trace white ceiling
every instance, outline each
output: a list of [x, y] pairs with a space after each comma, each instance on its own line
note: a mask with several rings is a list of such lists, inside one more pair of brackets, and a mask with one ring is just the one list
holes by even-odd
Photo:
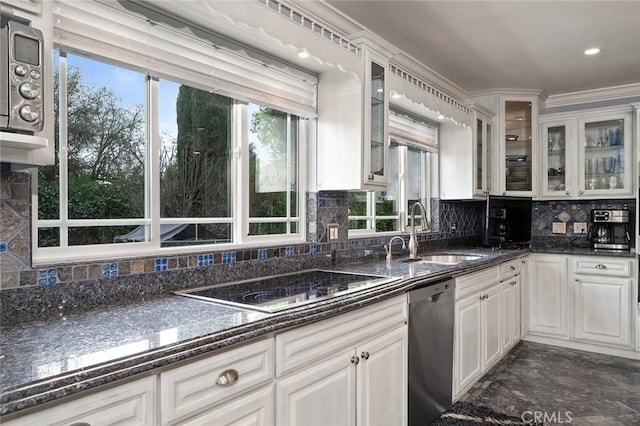
[[[616, 86], [640, 82], [640, 1], [436, 1], [376, 0], [372, 1], [328, 0], [326, 2], [374, 33], [380, 36], [407, 54], [468, 92], [475, 92], [498, 88], [511, 88], [539, 90], [548, 95]], [[585, 56], [582, 51], [593, 46], [601, 47], [602, 53], [591, 57]]]

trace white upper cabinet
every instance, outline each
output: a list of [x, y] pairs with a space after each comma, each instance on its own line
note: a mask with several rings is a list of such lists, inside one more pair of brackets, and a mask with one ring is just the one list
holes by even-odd
[[[474, 130], [475, 138], [474, 157], [479, 158], [480, 143], [485, 143], [483, 163], [478, 160], [473, 181], [476, 196], [484, 194], [521, 196], [537, 196], [538, 152], [538, 133], [539, 97], [538, 92], [497, 91], [474, 95], [472, 99], [473, 103], [498, 112], [493, 125], [491, 121], [487, 121], [491, 116], [486, 117], [482, 129], [477, 121]], [[481, 131], [485, 133], [483, 140], [478, 140], [477, 135]], [[479, 170], [480, 165], [484, 165], [484, 171]]]
[[439, 147], [440, 169], [440, 198], [445, 200], [452, 199], [468, 199], [484, 197], [491, 192], [492, 184], [492, 143], [494, 132], [494, 114], [480, 105], [473, 105], [474, 126], [462, 126], [445, 123], [440, 126], [440, 138], [442, 142]]
[[537, 153], [534, 148], [537, 144], [537, 128], [538, 100], [537, 96], [500, 96], [500, 111], [501, 127], [499, 151], [499, 166], [498, 173], [499, 193], [503, 195], [512, 195], [533, 196], [536, 190], [535, 183]]
[[389, 53], [385, 50], [376, 48], [385, 45], [383, 41], [377, 40], [375, 45], [368, 39], [372, 36], [367, 35], [354, 38], [353, 42], [362, 44], [362, 74], [356, 75], [337, 69], [321, 73], [318, 82], [318, 141], [317, 146], [318, 190], [371, 190], [385, 187], [387, 183], [389, 134], [388, 124], [389, 112], [388, 85]]
[[632, 107], [624, 106], [578, 112], [547, 115], [540, 119], [541, 144], [540, 181], [542, 198], [565, 197], [611, 198], [617, 196], [633, 196], [635, 192], [633, 146], [633, 128]]

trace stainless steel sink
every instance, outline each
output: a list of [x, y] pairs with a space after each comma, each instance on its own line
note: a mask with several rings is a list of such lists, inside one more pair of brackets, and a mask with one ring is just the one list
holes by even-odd
[[473, 260], [477, 260], [482, 258], [482, 256], [476, 255], [468, 255], [446, 254], [439, 254], [435, 255], [425, 255], [421, 257], [414, 259], [407, 258], [399, 261], [401, 262], [410, 263], [428, 263], [449, 264], [453, 265], [458, 263], [462, 261]]

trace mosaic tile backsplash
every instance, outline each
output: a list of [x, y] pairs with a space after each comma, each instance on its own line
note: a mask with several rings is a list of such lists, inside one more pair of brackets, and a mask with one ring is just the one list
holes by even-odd
[[[631, 236], [636, 235], [635, 226], [636, 203], [634, 199], [614, 199], [612, 200], [570, 200], [536, 201], [532, 203], [532, 247], [536, 248], [555, 247], [567, 247], [571, 245], [590, 246], [585, 237], [574, 232], [574, 222], [590, 222], [592, 209], [624, 209], [630, 211], [630, 223], [629, 232]], [[566, 234], [562, 235], [552, 233], [552, 222], [566, 222]], [[631, 243], [634, 244], [634, 238], [631, 238]]]

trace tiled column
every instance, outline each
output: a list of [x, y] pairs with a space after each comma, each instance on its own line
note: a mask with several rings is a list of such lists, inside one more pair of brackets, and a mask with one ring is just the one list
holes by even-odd
[[35, 280], [34, 274], [31, 270], [31, 230], [30, 226], [31, 208], [30, 173], [12, 172], [9, 164], [1, 162], [0, 169], [0, 287], [4, 288], [20, 286], [21, 279], [31, 281], [27, 284], [32, 284]]

